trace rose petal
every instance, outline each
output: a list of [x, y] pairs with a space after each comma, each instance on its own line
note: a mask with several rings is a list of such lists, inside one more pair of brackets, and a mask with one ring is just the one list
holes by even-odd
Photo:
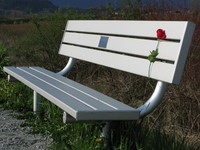
[[165, 39], [166, 37], [165, 31], [162, 29], [158, 29], [157, 32], [157, 38], [160, 39]]

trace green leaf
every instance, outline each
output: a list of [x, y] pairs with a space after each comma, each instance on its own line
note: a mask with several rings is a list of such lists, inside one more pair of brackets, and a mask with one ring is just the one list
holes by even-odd
[[148, 56], [148, 60], [151, 62], [155, 62], [156, 60], [156, 58], [159, 53], [158, 54], [158, 49], [152, 51], [150, 51], [150, 55]]
[[158, 50], [153, 50], [152, 52], [151, 50], [151, 54], [154, 58], [155, 57], [158, 55]]

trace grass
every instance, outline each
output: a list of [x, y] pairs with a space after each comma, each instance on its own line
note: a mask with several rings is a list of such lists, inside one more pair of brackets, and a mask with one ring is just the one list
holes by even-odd
[[[98, 150], [103, 148], [103, 142], [97, 142], [96, 139], [100, 137], [101, 129], [99, 123], [82, 123], [62, 124], [62, 110], [47, 100], [42, 98], [41, 107], [42, 107], [41, 112], [37, 115], [33, 115], [32, 110], [32, 100], [30, 97], [32, 90], [20, 83], [9, 83], [3, 79], [0, 83], [1, 87], [1, 94], [0, 103], [3, 108], [17, 110], [24, 113], [16, 117], [19, 119], [27, 119], [25, 123], [21, 126], [33, 126], [31, 133], [41, 133], [52, 138], [53, 142], [49, 149], [62, 150], [68, 149], [73, 150], [94, 150]], [[184, 138], [180, 140], [176, 139], [175, 133], [170, 136], [162, 132], [161, 133], [161, 128], [149, 129], [149, 127], [145, 126], [143, 120], [139, 122], [132, 121], [122, 122], [112, 122], [111, 126], [112, 130], [112, 149], [117, 150], [128, 150], [132, 149], [141, 150], [151, 150], [157, 149], [162, 150], [194, 150], [196, 149], [187, 145]], [[27, 94], [20, 94], [25, 93]]]
[[[68, 10], [68, 14], [63, 16], [57, 12], [49, 16], [44, 20], [37, 18], [31, 18], [31, 22], [22, 24], [0, 24], [0, 45], [5, 48], [7, 52], [1, 60], [3, 62], [8, 55], [12, 64], [17, 65], [38, 65], [54, 71], [59, 71], [66, 63], [66, 58], [57, 55], [58, 48], [62, 37], [62, 31], [67, 19], [100, 19], [104, 18], [109, 19], [137, 19], [160, 20], [187, 20], [195, 22], [197, 26], [194, 35], [188, 59], [184, 73], [182, 82], [180, 86], [170, 85], [166, 94], [160, 107], [141, 121], [137, 122], [112, 122], [112, 149], [117, 150], [130, 150], [134, 149], [139, 150], [196, 150], [200, 148], [200, 121], [199, 104], [200, 90], [199, 69], [200, 65], [199, 48], [199, 41], [200, 21], [198, 18], [198, 14], [194, 14], [189, 12], [180, 12], [182, 13], [171, 12], [161, 13], [151, 10], [151, 13], [142, 13], [138, 8], [129, 14], [124, 16], [131, 10], [121, 10], [117, 16], [112, 12], [116, 11], [110, 8], [101, 12], [96, 11], [93, 15], [81, 15], [77, 13], [73, 13], [73, 10]], [[23, 112], [23, 115], [17, 117], [27, 119], [24, 125], [33, 126], [32, 132], [37, 133], [42, 133], [52, 138], [53, 142], [50, 149], [60, 150], [69, 149], [75, 150], [77, 149], [84, 150], [88, 149], [95, 150], [103, 149], [103, 142], [96, 142], [96, 139], [100, 137], [101, 130], [98, 123], [84, 123], [62, 124], [62, 111], [56, 106], [44, 99], [41, 101], [42, 111], [37, 116], [33, 115], [32, 110], [33, 103], [32, 96], [32, 90], [20, 83], [8, 83], [5, 79], [3, 74], [0, 83], [0, 106], [5, 108]], [[70, 78], [74, 80], [97, 90], [134, 107], [136, 107], [144, 103], [149, 96], [153, 89], [147, 87], [147, 79], [145, 78], [103, 67], [89, 64], [85, 62], [78, 61], [68, 76]], [[151, 84], [155, 84], [154, 80]]]

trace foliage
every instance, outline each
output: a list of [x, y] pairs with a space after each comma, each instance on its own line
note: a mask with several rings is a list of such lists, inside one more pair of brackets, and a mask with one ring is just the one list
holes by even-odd
[[3, 0], [0, 0], [0, 9], [2, 10], [4, 10], [0, 13], [7, 12], [1, 15], [6, 15], [10, 14], [12, 16], [18, 13], [21, 15], [24, 14], [34, 13], [45, 12], [51, 12], [55, 10], [56, 8], [52, 3], [47, 0], [36, 0], [32, 1], [28, 0], [11, 0], [7, 1]]
[[[10, 83], [4, 80], [1, 80], [0, 85], [0, 102], [3, 107], [9, 109], [17, 110], [24, 113], [24, 115], [15, 116], [18, 118], [26, 119], [25, 123], [21, 126], [33, 126], [31, 133], [42, 133], [47, 136], [49, 136], [53, 139], [53, 143], [49, 148], [55, 150], [59, 149], [66, 150], [70, 149], [71, 150], [86, 150], [84, 149], [93, 150], [98, 150], [103, 148], [103, 143], [95, 140], [99, 137], [101, 132], [99, 124], [72, 123], [62, 124], [62, 110], [47, 100], [42, 98], [40, 103], [41, 107], [41, 111], [37, 115], [33, 115], [32, 110], [32, 90], [20, 83]], [[184, 139], [184, 137], [180, 143], [175, 137], [162, 133], [160, 128], [152, 130], [145, 126], [143, 121], [138, 122], [132, 121], [125, 122], [112, 122], [111, 126], [112, 132], [112, 145], [114, 150], [128, 150], [132, 149], [143, 150], [152, 150], [156, 149], [169, 150], [197, 150], [197, 149], [187, 146]]]
[[6, 48], [2, 45], [0, 45], [0, 78], [5, 77], [6, 74], [3, 72], [3, 66], [8, 66], [10, 64], [10, 60], [8, 56], [8, 52], [7, 48]]
[[[143, 150], [147, 149], [180, 150], [194, 150], [199, 148], [197, 144], [196, 149], [185, 144], [192, 139], [197, 143], [194, 139], [188, 137], [189, 134], [194, 135], [200, 131], [199, 122], [199, 77], [199, 41], [199, 32], [195, 32], [195, 38], [194, 38], [182, 83], [179, 87], [173, 86], [169, 86], [168, 90], [163, 102], [162, 107], [158, 108], [154, 113], [146, 117], [142, 123], [126, 122], [114, 123], [112, 127], [112, 139], [113, 149], [118, 150], [128, 150], [132, 149]], [[187, 20], [194, 21], [199, 26], [199, 22], [198, 17], [188, 13], [177, 13], [167, 12], [163, 14], [150, 7], [144, 11], [139, 4], [135, 7], [131, 6], [120, 10], [112, 8], [108, 3], [107, 8], [89, 10], [93, 13], [83, 14], [78, 11], [71, 8], [66, 8], [66, 11], [60, 10], [46, 16], [39, 16], [31, 17], [31, 22], [34, 28], [29, 32], [24, 28], [26, 34], [17, 37], [13, 31], [11, 36], [15, 37], [15, 41], [14, 46], [10, 43], [12, 50], [10, 54], [15, 56], [12, 61], [15, 59], [17, 65], [39, 65], [51, 70], [60, 70], [66, 61], [63, 57], [57, 55], [59, 46], [62, 36], [66, 20], [73, 19], [130, 19], [163, 20]], [[51, 149], [102, 149], [103, 143], [98, 143], [94, 140], [99, 137], [100, 133], [99, 125], [93, 124], [62, 124], [62, 110], [45, 99], [41, 101], [42, 108], [40, 114], [35, 116], [32, 112], [32, 90], [19, 83], [9, 83], [4, 80], [0, 80], [0, 102], [3, 107], [25, 112], [28, 119], [24, 125], [33, 126], [33, 133], [42, 133], [52, 137], [54, 141]], [[135, 106], [136, 100], [140, 104], [144, 103], [144, 100], [148, 98], [149, 94], [152, 89], [146, 86], [146, 79], [125, 73], [108, 69], [101, 66], [90, 65], [82, 62], [76, 62], [81, 65], [75, 65], [70, 76], [76, 80], [98, 90], [123, 102]], [[22, 25], [14, 25], [18, 27]], [[21, 118], [25, 118], [23, 115]]]
[[56, 61], [61, 59], [57, 55], [59, 47], [59, 42], [57, 41], [60, 41], [63, 33], [64, 24], [63, 23], [65, 19], [61, 16], [56, 13], [52, 15], [49, 15], [47, 19], [45, 17], [45, 21], [42, 21], [43, 18], [38, 18], [34, 17], [32, 18], [32, 22], [34, 26], [34, 31], [33, 31], [23, 38], [16, 41], [18, 46], [14, 49], [13, 53], [15, 53], [17, 57], [22, 59], [23, 65], [40, 65], [49, 69], [53, 71], [56, 66], [60, 66], [59, 65], [60, 62]]
[[25, 17], [21, 18], [9, 18], [3, 17], [1, 18], [0, 16], [0, 24], [4, 24], [2, 23], [7, 24], [13, 24], [17, 23], [15, 24], [20, 23], [25, 23], [30, 21], [30, 19], [28, 18], [23, 18]]
[[[32, 91], [20, 83], [9, 83], [5, 80], [1, 80], [0, 85], [1, 86], [0, 93], [0, 102], [4, 108], [17, 110], [24, 112], [25, 115], [17, 116], [19, 118], [25, 118], [27, 119], [22, 126], [33, 126], [31, 133], [42, 133], [49, 136], [53, 139], [53, 143], [49, 148], [55, 150], [59, 149], [66, 150], [70, 149], [71, 150], [86, 150], [84, 149], [93, 150], [98, 150], [103, 148], [103, 142], [97, 142], [94, 140], [100, 136], [100, 127], [96, 124], [75, 123], [69, 124], [62, 124], [62, 110], [47, 100], [46, 99], [42, 99], [40, 104], [42, 108], [39, 114], [34, 116], [31, 112], [32, 104], [32, 100], [30, 97]], [[153, 131], [147, 127], [145, 127], [142, 121], [137, 123], [137, 122], [130, 121], [128, 122], [114, 122], [111, 124], [112, 132], [112, 144], [114, 150], [128, 150], [133, 149], [152, 150], [156, 149], [169, 150], [197, 150], [186, 145], [184, 139], [180, 142], [173, 136], [172, 137], [161, 132], [159, 128]]]
[[66, 63], [66, 57], [62, 57], [61, 55], [58, 55], [58, 52], [63, 33], [63, 29], [65, 28], [66, 20], [67, 19], [75, 19], [79, 18], [86, 19], [86, 18], [90, 20], [91, 16], [86, 14], [81, 14], [81, 13], [70, 8], [66, 8], [66, 15], [62, 15], [62, 10], [60, 9], [54, 13], [41, 18], [39, 17], [33, 17], [32, 16], [31, 21], [34, 26], [34, 30], [22, 38], [21, 38], [17, 40], [16, 39], [17, 47], [13, 48], [13, 52], [18, 57], [16, 58], [21, 58], [20, 66], [21, 65], [39, 65], [50, 70], [57, 71], [61, 69]]
[[123, 9], [114, 8], [110, 5], [112, 4], [108, 2], [107, 3], [106, 7], [102, 7], [101, 9], [94, 9], [93, 7], [92, 12], [94, 13], [95, 17], [95, 19], [106, 20], [141, 20], [143, 17], [142, 18], [141, 5], [140, 6], [138, 2], [136, 2], [134, 4], [131, 2], [123, 2]]
[[185, 140], [183, 137], [182, 140], [178, 141], [175, 136], [175, 134], [170, 136], [166, 134], [161, 132], [161, 128], [152, 129], [150, 128], [141, 120], [140, 122], [131, 121], [119, 122], [115, 122], [113, 126], [113, 138], [114, 143], [113, 144], [115, 148], [113, 149], [118, 150], [129, 150], [133, 149], [140, 150], [197, 150], [197, 149], [186, 145]]
[[3, 107], [7, 109], [13, 109], [17, 111], [21, 111], [24, 112], [32, 110], [32, 105], [33, 107], [32, 100], [32, 91], [24, 85], [21, 83], [16, 83], [8, 82], [4, 79], [1, 79], [0, 82], [0, 105], [1, 103]]

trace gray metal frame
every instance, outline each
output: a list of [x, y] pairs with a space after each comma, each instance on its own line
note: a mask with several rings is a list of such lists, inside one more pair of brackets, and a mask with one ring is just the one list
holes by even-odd
[[56, 73], [63, 76], [66, 74], [70, 71], [73, 66], [75, 62], [75, 59], [71, 57], [70, 57], [66, 66], [59, 72]]
[[152, 95], [145, 104], [137, 108], [136, 110], [140, 110], [140, 118], [145, 116], [152, 112], [157, 106], [161, 103], [162, 99], [163, 96], [167, 87], [168, 83], [160, 81], [158, 81], [154, 91]]
[[[168, 83], [164, 82], [158, 81], [154, 91], [152, 95], [145, 104], [137, 108], [138, 109], [135, 109], [140, 111], [140, 118], [141, 118], [149, 114], [150, 113], [161, 103], [162, 99], [163, 96], [167, 88]], [[106, 140], [105, 143], [105, 147], [109, 146], [110, 142], [110, 122], [106, 122], [105, 126], [103, 126], [101, 136], [103, 138]]]

